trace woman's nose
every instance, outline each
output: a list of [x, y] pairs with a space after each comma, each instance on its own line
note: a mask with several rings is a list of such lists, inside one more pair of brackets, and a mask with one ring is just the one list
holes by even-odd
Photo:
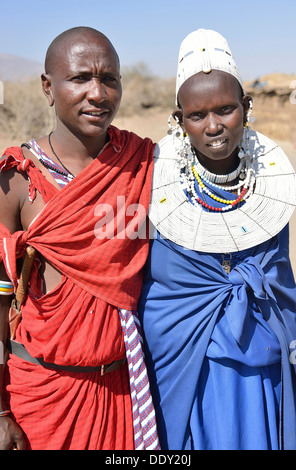
[[209, 113], [206, 118], [206, 133], [213, 135], [219, 134], [223, 129], [223, 128], [218, 115], [214, 113]]

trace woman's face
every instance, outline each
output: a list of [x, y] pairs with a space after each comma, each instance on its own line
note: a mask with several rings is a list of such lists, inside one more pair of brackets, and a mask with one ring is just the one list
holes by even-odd
[[221, 174], [231, 172], [237, 165], [237, 148], [242, 138], [246, 112], [249, 106], [249, 96], [243, 96], [241, 88], [237, 80], [231, 75], [224, 72], [214, 70], [208, 74], [201, 72], [189, 78], [180, 88], [178, 95], [178, 99], [181, 110], [181, 119], [183, 128], [188, 135], [192, 144], [198, 153], [199, 161], [210, 171]]

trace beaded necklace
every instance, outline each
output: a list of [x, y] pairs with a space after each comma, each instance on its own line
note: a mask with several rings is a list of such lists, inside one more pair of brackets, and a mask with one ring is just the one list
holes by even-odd
[[52, 145], [51, 138], [52, 133], [53, 135], [53, 130], [49, 135], [48, 138], [49, 144], [52, 152], [57, 159], [60, 164], [64, 169], [67, 173], [69, 175], [74, 179], [75, 177], [75, 175], [67, 169], [67, 168], [62, 162], [58, 156], [55, 152], [53, 147]]
[[66, 169], [54, 161], [40, 148], [35, 139], [32, 139], [29, 143], [30, 145], [26, 144], [22, 144], [22, 146], [26, 146], [36, 157], [45, 168], [47, 168], [58, 184], [62, 188], [68, 183], [73, 180], [74, 176], [72, 174], [68, 173]]
[[198, 173], [203, 176], [209, 181], [215, 183], [227, 183], [232, 181], [236, 179], [240, 174], [242, 170], [242, 164], [241, 160], [237, 168], [237, 169], [230, 173], [225, 175], [220, 175], [214, 174], [205, 169], [197, 159], [196, 153], [194, 150], [194, 152], [196, 163], [195, 162], [196, 168]]
[[[206, 210], [214, 212], [223, 212], [228, 211], [234, 208], [240, 203], [246, 200], [253, 192], [255, 181], [255, 172], [249, 160], [247, 160], [245, 168], [241, 159], [236, 170], [226, 175], [216, 175], [211, 173], [202, 166], [198, 160], [195, 150], [192, 147], [192, 161], [187, 163], [185, 171], [181, 172], [181, 179], [193, 205], [197, 206], [202, 205]], [[238, 190], [238, 195], [234, 200], [232, 193], [230, 199], [214, 194], [208, 187], [212, 187], [214, 191], [217, 190], [228, 192]], [[209, 204], [202, 195], [205, 194], [214, 201], [223, 205], [222, 207]], [[239, 177], [239, 182], [231, 186], [221, 186], [216, 183], [230, 182]], [[200, 194], [197, 194], [196, 183]]]

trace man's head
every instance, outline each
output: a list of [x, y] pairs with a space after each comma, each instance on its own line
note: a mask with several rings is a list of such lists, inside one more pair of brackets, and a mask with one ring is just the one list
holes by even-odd
[[107, 37], [97, 30], [86, 27], [77, 27], [64, 32], [54, 39], [47, 51], [45, 62], [45, 72], [42, 76], [43, 90], [51, 106], [55, 104], [57, 120], [57, 126], [65, 127], [73, 133], [85, 137], [95, 137], [106, 133], [108, 127], [114, 118], [119, 107], [122, 95], [119, 58], [113, 46]]
[[108, 38], [104, 34], [97, 30], [89, 27], [80, 26], [72, 28], [63, 32], [54, 39], [48, 48], [46, 54], [44, 67], [46, 75], [47, 74], [53, 73], [57, 64], [57, 59], [59, 55], [64, 53], [64, 49], [72, 40], [77, 41], [77, 39], [81, 40], [85, 39], [87, 42], [92, 37], [104, 41], [108, 43], [114, 54], [117, 58], [118, 64], [119, 67], [119, 58], [116, 51]]

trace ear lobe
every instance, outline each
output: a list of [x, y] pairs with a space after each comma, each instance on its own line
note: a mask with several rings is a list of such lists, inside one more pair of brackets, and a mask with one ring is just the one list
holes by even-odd
[[181, 127], [183, 126], [183, 115], [181, 110], [177, 110], [172, 113], [172, 117], [178, 122]]
[[51, 88], [51, 80], [49, 75], [47, 74], [42, 74], [41, 76], [42, 88], [43, 92], [47, 99], [50, 107], [51, 105], [51, 108], [54, 104], [54, 99], [53, 94]]

